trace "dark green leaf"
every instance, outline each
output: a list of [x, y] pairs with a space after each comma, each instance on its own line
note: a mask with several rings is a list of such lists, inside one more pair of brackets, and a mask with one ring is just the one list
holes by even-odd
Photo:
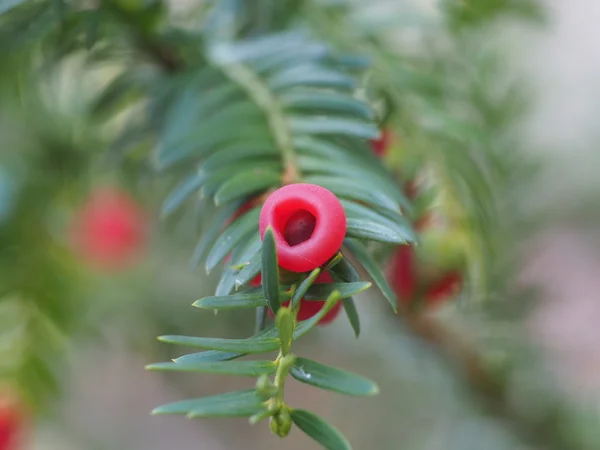
[[255, 332], [260, 332], [264, 330], [265, 329], [267, 313], [268, 309], [267, 306], [261, 306], [256, 309], [256, 311], [255, 318], [256, 316], [255, 325]]
[[176, 363], [160, 363], [148, 365], [146, 370], [159, 371], [192, 372], [231, 375], [257, 377], [263, 374], [269, 375], [275, 373], [277, 367], [273, 361], [233, 361], [211, 362], [197, 362], [179, 361]]
[[376, 241], [391, 244], [403, 244], [407, 242], [405, 236], [400, 234], [395, 230], [390, 228], [384, 224], [374, 222], [367, 219], [362, 219], [355, 216], [347, 216], [347, 229], [346, 233], [348, 237]]
[[229, 361], [246, 355], [246, 354], [235, 352], [207, 351], [197, 353], [187, 354], [173, 360], [176, 363], [199, 363], [208, 362]]
[[[354, 154], [347, 151], [342, 154], [332, 156], [336, 163], [332, 164], [332, 157], [327, 153], [310, 154], [306, 155], [301, 154], [297, 159], [299, 166], [303, 173], [318, 174], [330, 174], [335, 176], [361, 180], [361, 185], [368, 187], [369, 189], [381, 191], [394, 200], [401, 206], [410, 212], [412, 210], [412, 206], [398, 185], [389, 178], [389, 174], [381, 170], [381, 168], [370, 164], [362, 159], [358, 161], [354, 158]], [[314, 139], [307, 138], [309, 141], [296, 140], [293, 142], [300, 142], [301, 147], [297, 147], [300, 151], [307, 145], [312, 147], [316, 145], [315, 150], [325, 148], [331, 152], [331, 144], [327, 143], [321, 143]]]
[[[230, 309], [256, 308], [262, 306], [267, 306], [267, 302], [261, 287], [260, 289], [233, 295], [208, 297], [195, 301], [193, 306], [205, 309], [225, 310]], [[288, 291], [283, 291], [279, 293], [283, 302], [288, 301], [290, 296]]]
[[[321, 273], [321, 269], [316, 267], [309, 275], [297, 288], [294, 293], [291, 299], [291, 304], [290, 306], [293, 310], [297, 306], [315, 280]], [[328, 294], [321, 298], [326, 298], [330, 295]]]
[[255, 231], [258, 227], [258, 219], [260, 212], [260, 208], [254, 208], [238, 218], [226, 228], [224, 232], [218, 237], [207, 258], [206, 263], [206, 272], [208, 273], [227, 256], [238, 243]]
[[232, 256], [231, 261], [222, 274], [216, 289], [215, 295], [220, 297], [229, 295], [233, 291], [238, 289], [241, 285], [238, 283], [239, 271], [255, 257], [259, 254], [262, 244], [258, 230], [256, 230], [255, 234], [251, 235], [244, 243], [241, 243], [232, 250]]
[[359, 317], [354, 301], [351, 296], [342, 300], [344, 309], [350, 323], [352, 327], [356, 337], [359, 337], [360, 333], [360, 322]]
[[301, 430], [328, 450], [352, 450], [350, 443], [346, 439], [338, 430], [318, 416], [308, 411], [296, 409], [291, 411], [291, 416], [293, 421]]
[[206, 309], [224, 310], [231, 309], [256, 308], [262, 306], [266, 306], [267, 302], [262, 289], [257, 291], [224, 296], [207, 297], [200, 299], [193, 303], [193, 306]]
[[140, 85], [144, 83], [150, 74], [144, 74], [143, 72], [125, 71], [114, 78], [95, 100], [91, 108], [91, 114], [98, 118], [110, 118], [111, 115], [118, 113], [119, 109], [126, 105], [128, 100], [135, 93], [139, 95]]
[[265, 407], [261, 400], [256, 394], [254, 389], [237, 391], [214, 395], [206, 397], [181, 401], [168, 404], [155, 408], [152, 412], [153, 415], [160, 415], [173, 414], [190, 415], [194, 417], [241, 417], [253, 415]]
[[399, 214], [390, 215], [389, 211], [387, 215], [383, 215], [369, 208], [355, 202], [344, 200], [340, 200], [348, 217], [352, 217], [354, 219], [361, 219], [368, 220], [385, 227], [404, 237], [406, 241], [415, 242], [417, 237], [410, 222], [403, 216]]
[[314, 111], [326, 113], [340, 113], [357, 116], [362, 119], [367, 120], [371, 120], [375, 117], [372, 109], [365, 103], [348, 95], [343, 95], [333, 92], [315, 92], [307, 90], [308, 91], [292, 91], [281, 94], [280, 98], [284, 106], [291, 109]]
[[295, 330], [294, 331], [294, 340], [298, 339], [306, 334], [319, 323], [319, 322], [335, 305], [340, 299], [339, 292], [335, 291], [328, 297], [325, 303], [319, 311], [319, 312], [312, 317], [310, 319], [298, 322]]
[[215, 241], [226, 221], [232, 217], [244, 203], [241, 199], [239, 202], [235, 202], [224, 206], [216, 211], [213, 216], [207, 229], [202, 231], [202, 236], [194, 250], [193, 255], [190, 261], [190, 266], [195, 269], [205, 257], [206, 252]]
[[381, 291], [392, 307], [395, 313], [397, 310], [397, 301], [396, 296], [387, 281], [383, 273], [377, 263], [372, 257], [364, 245], [359, 241], [352, 239], [345, 239], [344, 244], [361, 264]]
[[[175, 363], [195, 363], [212, 362], [233, 360], [246, 355], [246, 353], [213, 351], [205, 351], [196, 353], [184, 355], [174, 360]], [[272, 325], [271, 327], [266, 328], [259, 332], [255, 333], [251, 338], [271, 337], [277, 337], [276, 331]]]
[[329, 51], [328, 47], [320, 43], [304, 42], [302, 46], [296, 49], [292, 52], [280, 52], [266, 56], [258, 60], [252, 62], [252, 68], [258, 73], [263, 73], [276, 71], [282, 68], [286, 68], [300, 60], [307, 61], [316, 62], [322, 59], [327, 55]]
[[366, 378], [331, 366], [325, 365], [309, 359], [297, 357], [290, 373], [295, 379], [304, 383], [328, 390], [352, 396], [372, 396], [379, 393], [379, 389], [376, 383]]
[[214, 199], [216, 205], [220, 205], [238, 198], [247, 196], [274, 187], [279, 187], [281, 183], [281, 171], [277, 172], [273, 172], [260, 168], [256, 168], [249, 171], [240, 172], [221, 185], [215, 195]]
[[219, 149], [204, 160], [201, 166], [202, 172], [212, 172], [223, 167], [231, 165], [232, 160], [241, 161], [249, 159], [262, 159], [272, 157], [280, 158], [280, 151], [272, 145], [261, 141], [253, 142], [236, 143]]
[[262, 337], [243, 339], [231, 339], [209, 338], [181, 336], [160, 336], [159, 340], [166, 343], [191, 347], [228, 352], [237, 352], [249, 354], [256, 353], [264, 353], [272, 351], [279, 348], [279, 340], [274, 338], [268, 338]]
[[371, 123], [350, 119], [327, 116], [293, 116], [290, 120], [290, 128], [294, 133], [319, 135], [320, 134], [334, 135], [339, 134], [365, 139], [377, 139], [381, 132]]
[[167, 216], [175, 212], [187, 198], [195, 192], [199, 190], [205, 178], [196, 173], [194, 173], [186, 178], [179, 184], [177, 185], [164, 201], [161, 210], [161, 216]]
[[366, 290], [371, 286], [371, 282], [347, 282], [345, 283], [321, 283], [313, 284], [304, 295], [304, 299], [309, 301], [313, 300], [322, 301], [328, 297], [332, 292], [337, 290], [340, 294], [340, 299], [348, 298]]
[[279, 271], [275, 240], [272, 229], [268, 227], [263, 237], [262, 264], [262, 284], [265, 296], [269, 307], [276, 315], [281, 305], [279, 279]]
[[233, 43], [221, 43], [211, 46], [210, 51], [210, 58], [220, 64], [227, 64], [247, 62], [255, 60], [261, 60], [275, 54], [286, 54], [302, 48], [307, 42], [306, 36], [296, 31], [286, 33], [278, 33], [245, 40], [245, 41]]
[[237, 273], [236, 277], [235, 282], [237, 286], [244, 286], [256, 277], [261, 272], [262, 256], [262, 251], [260, 251], [251, 258], [250, 263], [246, 265]]
[[[184, 159], [194, 154], [199, 154], [209, 150], [208, 146], [202, 150], [197, 139], [190, 139], [200, 120], [201, 115], [206, 115], [216, 107], [239, 91], [237, 86], [233, 83], [225, 82], [211, 89], [206, 89], [201, 92], [197, 89], [200, 84], [194, 85], [182, 92], [177, 102], [174, 103], [170, 112], [167, 116], [168, 120], [156, 149], [156, 156], [159, 167], [166, 167]], [[199, 76], [198, 80], [213, 79], [220, 76], [211, 71], [207, 71]]]
[[371, 65], [371, 61], [366, 57], [362, 55], [350, 54], [344, 54], [342, 55], [333, 55], [328, 58], [330, 60], [335, 64], [345, 66], [349, 69], [358, 70], [364, 70], [368, 69]]
[[333, 269], [332, 267], [331, 273], [334, 279], [349, 283], [350, 282], [354, 283], [360, 281], [360, 276], [352, 264], [348, 260], [347, 258], [343, 258]]
[[320, 185], [330, 190], [339, 197], [346, 198], [362, 202], [385, 209], [388, 209], [400, 215], [400, 210], [397, 202], [385, 193], [379, 190], [370, 189], [369, 186], [364, 186], [349, 179], [343, 179], [338, 177], [324, 176], [308, 176], [304, 178], [304, 182]]
[[259, 171], [261, 173], [281, 173], [281, 162], [253, 161], [240, 162], [233, 163], [210, 174], [201, 190], [201, 195], [205, 197], [213, 196], [222, 186], [230, 181], [232, 177], [234, 177], [243, 172], [249, 172], [255, 170]]

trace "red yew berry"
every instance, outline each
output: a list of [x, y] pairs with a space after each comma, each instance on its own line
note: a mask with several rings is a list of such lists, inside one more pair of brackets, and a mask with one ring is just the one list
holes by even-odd
[[455, 296], [461, 288], [462, 280], [461, 274], [457, 272], [450, 272], [444, 276], [434, 284], [430, 286], [425, 295], [425, 300], [426, 304], [431, 305], [438, 304]]
[[0, 398], [0, 450], [16, 450], [24, 428], [24, 417], [15, 400], [12, 396]]
[[320, 186], [309, 184], [291, 184], [278, 189], [269, 196], [265, 202], [260, 213], [259, 227], [262, 239], [268, 226], [272, 227], [274, 234], [278, 257], [278, 262], [281, 267], [292, 272], [307, 272], [326, 263], [330, 258], [334, 256], [341, 246], [346, 232], [346, 218], [344, 210], [338, 198], [330, 191]]
[[397, 296], [401, 301], [409, 302], [413, 297], [416, 291], [417, 286], [416, 277], [416, 269], [414, 248], [408, 245], [404, 245], [397, 248], [388, 266], [388, 278], [390, 285]]
[[386, 154], [392, 140], [393, 136], [391, 130], [387, 129], [383, 129], [381, 135], [378, 139], [372, 141], [372, 149], [374, 153], [378, 156], [382, 157]]
[[[320, 311], [327, 300], [309, 300], [302, 299], [298, 310], [297, 319], [299, 321], [310, 319]], [[319, 325], [326, 325], [332, 322], [339, 314], [343, 306], [340, 300], [333, 308], [329, 310], [319, 322]], [[327, 272], [323, 272], [316, 278], [315, 283], [329, 283], [333, 282], [331, 275]], [[259, 286], [261, 282], [261, 275], [258, 275], [255, 279], [251, 281], [250, 285], [255, 286]], [[271, 318], [275, 316], [270, 309], [268, 312]], [[289, 306], [289, 301], [283, 303], [283, 306]]]
[[93, 193], [83, 208], [75, 218], [71, 236], [76, 250], [82, 257], [93, 265], [108, 269], [117, 269], [129, 264], [133, 261], [140, 251], [145, 241], [146, 233], [146, 220], [143, 213], [136, 203], [126, 193], [110, 188], [104, 188]]

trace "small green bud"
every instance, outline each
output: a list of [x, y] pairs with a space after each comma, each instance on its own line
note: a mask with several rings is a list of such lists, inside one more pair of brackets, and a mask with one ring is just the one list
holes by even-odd
[[276, 325], [279, 332], [280, 341], [281, 345], [281, 353], [285, 356], [289, 354], [291, 347], [293, 335], [294, 328], [293, 317], [292, 313], [290, 309], [286, 307], [281, 307], [277, 313], [276, 320]]
[[289, 411], [285, 406], [274, 416], [270, 418], [270, 428], [273, 433], [274, 434], [280, 437], [286, 437], [289, 433], [291, 429], [292, 425], [292, 420]]
[[277, 388], [273, 384], [267, 375], [261, 375], [258, 379], [256, 385], [256, 392], [258, 396], [265, 400], [266, 400], [274, 396], [277, 392]]

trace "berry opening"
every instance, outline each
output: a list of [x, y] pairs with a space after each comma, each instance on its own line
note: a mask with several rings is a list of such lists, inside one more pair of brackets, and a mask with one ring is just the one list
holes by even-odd
[[316, 227], [316, 217], [308, 211], [304, 210], [301, 210], [296, 212], [288, 219], [283, 228], [283, 238], [289, 245], [291, 247], [298, 245], [310, 239]]

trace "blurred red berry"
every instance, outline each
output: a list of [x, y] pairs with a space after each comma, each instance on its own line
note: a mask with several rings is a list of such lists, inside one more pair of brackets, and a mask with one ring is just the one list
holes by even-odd
[[260, 233], [262, 239], [268, 226], [272, 227], [277, 248], [278, 262], [281, 267], [292, 272], [307, 272], [326, 263], [339, 250], [345, 237], [346, 229], [346, 218], [344, 210], [338, 198], [330, 191], [320, 186], [309, 184], [291, 184], [278, 189], [269, 196], [262, 207], [259, 222]]
[[429, 305], [439, 304], [445, 300], [449, 300], [459, 292], [462, 282], [462, 277], [460, 273], [456, 272], [452, 272], [447, 274], [434, 284], [430, 286], [425, 295], [425, 302]]
[[404, 245], [397, 248], [394, 253], [388, 267], [388, 280], [394, 292], [401, 301], [409, 302], [413, 297], [415, 293], [417, 285], [416, 278], [416, 270], [415, 255], [413, 247], [408, 245]]
[[377, 139], [372, 141], [372, 149], [375, 154], [380, 157], [385, 155], [391, 143], [393, 137], [392, 133], [390, 129], [382, 129], [381, 136]]
[[24, 428], [24, 418], [23, 413], [18, 406], [18, 404], [12, 396], [4, 396], [0, 398], [0, 450], [16, 450]]
[[76, 250], [82, 258], [94, 265], [107, 269], [120, 269], [127, 265], [131, 264], [140, 253], [146, 241], [146, 218], [140, 207], [126, 193], [110, 188], [104, 188], [93, 193], [84, 206], [78, 213], [74, 221], [71, 236]]
[[[299, 321], [310, 319], [320, 311], [327, 300], [308, 300], [302, 299], [300, 305], [298, 312], [297, 319]], [[319, 325], [326, 325], [332, 322], [339, 314], [343, 306], [340, 300], [333, 308], [329, 310], [319, 322]], [[315, 283], [318, 284], [330, 283], [334, 281], [328, 272], [323, 272], [316, 278]], [[255, 286], [259, 286], [261, 282], [261, 275], [258, 275], [255, 279], [251, 281], [250, 285]], [[274, 317], [274, 315], [270, 309], [268, 313], [270, 317]], [[289, 301], [283, 303], [283, 306], [289, 306]]]

